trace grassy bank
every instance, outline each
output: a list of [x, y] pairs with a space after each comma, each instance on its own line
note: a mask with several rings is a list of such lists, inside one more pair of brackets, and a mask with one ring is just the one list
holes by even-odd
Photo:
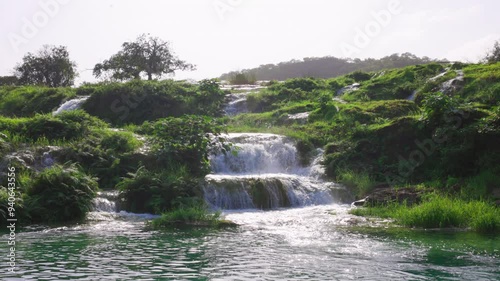
[[477, 200], [467, 201], [463, 199], [433, 194], [427, 198], [420, 204], [412, 206], [408, 206], [397, 204], [391, 204], [387, 206], [383, 206], [364, 208], [357, 208], [350, 211], [351, 214], [362, 216], [388, 218], [394, 219], [396, 223], [407, 227], [426, 228], [468, 228], [481, 233], [500, 233], [500, 209], [489, 202]]

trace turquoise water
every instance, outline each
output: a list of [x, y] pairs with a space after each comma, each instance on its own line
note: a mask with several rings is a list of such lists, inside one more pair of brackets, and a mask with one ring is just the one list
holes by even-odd
[[[135, 216], [104, 213], [94, 213], [88, 223], [76, 226], [57, 228], [31, 228], [17, 236], [18, 271], [16, 275], [6, 275], [7, 259], [0, 266], [2, 280], [500, 280], [500, 238], [496, 236], [483, 236], [468, 232], [444, 231], [419, 231], [380, 227], [376, 228], [368, 227], [365, 220], [347, 214], [348, 206], [329, 205], [272, 211], [242, 211], [225, 213], [226, 217], [240, 224], [239, 228], [218, 230], [204, 229], [179, 229], [164, 231], [149, 231], [144, 228], [144, 218]], [[7, 252], [7, 242], [0, 244], [1, 253]]]

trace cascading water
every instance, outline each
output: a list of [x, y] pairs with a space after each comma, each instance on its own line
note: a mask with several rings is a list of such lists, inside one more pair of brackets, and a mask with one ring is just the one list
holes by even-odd
[[90, 96], [83, 96], [85, 97], [81, 97], [69, 100], [63, 103], [57, 110], [53, 112], [53, 115], [57, 115], [64, 111], [68, 111], [75, 110], [79, 109], [83, 104], [89, 97]]
[[248, 112], [247, 105], [247, 95], [253, 92], [249, 91], [248, 92], [238, 93], [228, 95], [228, 102], [227, 106], [225, 110], [226, 115], [231, 116], [242, 113]]
[[98, 192], [97, 196], [93, 201], [93, 211], [96, 212], [104, 212], [113, 213], [118, 211], [117, 208], [116, 203], [118, 196], [118, 192], [116, 191], [107, 191], [103, 192]]
[[319, 163], [320, 154], [308, 167], [300, 166], [298, 153], [293, 142], [285, 137], [272, 134], [263, 134], [245, 133], [243, 134], [228, 134], [227, 139], [239, 148], [237, 155], [229, 154], [225, 155], [221, 154], [212, 157], [211, 163], [213, 174], [208, 175], [205, 180], [204, 193], [205, 201], [214, 208], [227, 209], [274, 209], [282, 207], [296, 207], [310, 205], [326, 204], [348, 200], [348, 195], [345, 189], [337, 184], [325, 182], [320, 179], [322, 173]]

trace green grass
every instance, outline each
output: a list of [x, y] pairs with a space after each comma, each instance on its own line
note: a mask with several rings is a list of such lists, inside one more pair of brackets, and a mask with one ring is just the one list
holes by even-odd
[[220, 217], [221, 212], [210, 213], [204, 205], [197, 206], [181, 207], [168, 212], [163, 213], [160, 217], [153, 220], [150, 224], [154, 229], [158, 229], [181, 225], [208, 226], [215, 227], [224, 222]]
[[39, 114], [43, 114], [50, 113], [65, 101], [75, 97], [75, 90], [70, 88], [52, 88], [33, 86], [22, 86], [16, 87], [8, 86], [0, 87], [0, 114], [12, 117], [31, 117], [38, 113]]
[[425, 201], [421, 204], [410, 207], [402, 205], [391, 205], [387, 207], [381, 207], [359, 208], [351, 210], [350, 213], [355, 215], [388, 218], [394, 218], [395, 222], [406, 227], [429, 228], [469, 228], [477, 232], [486, 233], [496, 233], [500, 232], [500, 209], [485, 201], [467, 201], [459, 199], [436, 195], [432, 195]]
[[355, 172], [351, 170], [344, 169], [339, 171], [337, 175], [337, 180], [351, 189], [354, 194], [358, 197], [361, 197], [366, 195], [372, 190], [376, 183], [373, 179], [368, 173], [364, 172]]

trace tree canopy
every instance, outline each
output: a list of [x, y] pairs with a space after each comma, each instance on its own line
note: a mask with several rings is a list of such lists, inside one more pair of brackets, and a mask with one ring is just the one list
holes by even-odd
[[484, 60], [488, 63], [493, 63], [500, 62], [500, 41], [496, 41], [494, 44], [493, 49], [487, 53], [487, 54]]
[[95, 65], [93, 72], [96, 77], [100, 77], [104, 73], [108, 73], [112, 79], [118, 80], [141, 79], [142, 74], [146, 76], [149, 81], [154, 78], [159, 78], [163, 75], [174, 74], [176, 70], [194, 70], [195, 66], [177, 58], [171, 50], [168, 42], [163, 41], [162, 39], [144, 34], [142, 34], [133, 42], [126, 42], [122, 44], [122, 49], [117, 53], [111, 56], [111, 58]]
[[76, 64], [69, 59], [69, 53], [65, 46], [44, 45], [36, 54], [29, 53], [23, 57], [23, 62], [17, 65], [14, 69], [14, 73], [18, 80], [19, 84], [28, 85], [43, 85], [51, 87], [63, 87], [72, 86], [77, 75], [75, 70]]

